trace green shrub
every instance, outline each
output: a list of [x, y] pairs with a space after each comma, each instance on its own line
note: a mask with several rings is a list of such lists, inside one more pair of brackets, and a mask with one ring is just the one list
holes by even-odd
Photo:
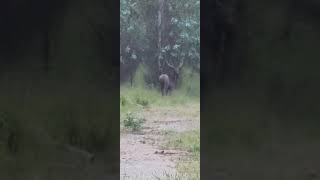
[[125, 119], [124, 117], [123, 123], [125, 128], [129, 128], [133, 131], [138, 131], [142, 128], [142, 124], [144, 121], [144, 119], [140, 118], [139, 118], [135, 116], [131, 113], [127, 113]]
[[140, 97], [142, 96], [137, 96], [136, 98], [136, 102], [139, 106], [140, 105], [144, 107], [148, 107], [149, 105], [149, 101], [147, 99]]

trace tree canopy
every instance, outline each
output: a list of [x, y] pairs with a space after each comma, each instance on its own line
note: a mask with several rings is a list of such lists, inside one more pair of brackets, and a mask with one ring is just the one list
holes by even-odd
[[181, 64], [187, 64], [195, 69], [199, 72], [200, 64], [200, 0], [177, 0], [173, 1], [161, 0], [157, 1], [143, 0], [120, 0], [120, 35], [121, 39], [120, 44], [120, 61], [123, 68], [127, 65], [126, 72], [131, 71], [135, 71], [136, 66], [133, 66], [133, 64], [143, 63], [148, 65], [148, 68], [157, 75], [162, 71], [164, 73], [168, 73], [170, 66], [177, 67]]

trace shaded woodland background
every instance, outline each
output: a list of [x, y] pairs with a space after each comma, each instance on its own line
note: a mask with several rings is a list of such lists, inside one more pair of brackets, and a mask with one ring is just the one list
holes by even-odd
[[[110, 170], [109, 166], [118, 166], [119, 148], [119, 107], [111, 102], [119, 103], [119, 72], [118, 50], [119, 34], [118, 4], [113, 2], [97, 0], [62, 1], [58, 0], [51, 1], [29, 0], [0, 1], [0, 2], [0, 68], [0, 174], [0, 179], [28, 179], [32, 178], [49, 179], [65, 178], [88, 179], [105, 177], [113, 172], [117, 177], [120, 171], [116, 169]], [[93, 165], [93, 170], [86, 171], [80, 168], [68, 168], [68, 166], [79, 165], [78, 160], [94, 154], [100, 165]], [[64, 146], [69, 147], [70, 152], [58, 148]], [[49, 172], [49, 164], [58, 164]]]
[[[204, 62], [201, 72], [201, 84], [204, 109], [208, 107], [206, 103], [214, 104], [221, 107], [228, 102], [224, 99], [221, 103], [217, 103], [226, 93], [231, 100], [235, 96], [242, 99], [238, 101], [231, 101], [245, 105], [250, 103], [254, 107], [259, 107], [272, 113], [277, 117], [275, 126], [283, 128], [294, 133], [314, 134], [317, 130], [319, 110], [318, 80], [319, 76], [318, 47], [319, 29], [317, 9], [320, 5], [315, 1], [308, 1], [300, 2], [292, 0], [258, 2], [230, 0], [231, 1], [221, 1], [203, 2], [201, 31], [204, 35], [201, 44]], [[210, 103], [206, 98], [209, 94], [215, 96]], [[266, 118], [265, 123], [271, 123], [270, 118]], [[259, 124], [264, 124], [261, 118]], [[225, 122], [220, 119], [216, 122]]]
[[181, 82], [189, 74], [199, 76], [200, 70], [200, 0], [188, 0], [174, 1], [162, 0], [156, 1], [142, 0], [121, 0], [120, 5], [121, 8], [120, 15], [120, 80], [121, 84], [129, 83], [133, 87], [136, 74], [143, 73], [142, 80], [145, 88], [159, 88], [159, 76], [163, 73], [168, 74], [176, 89], [180, 88]]
[[[242, 177], [246, 179], [315, 179], [319, 177], [319, 156], [316, 152], [319, 148], [319, 118], [320, 112], [319, 93], [319, 44], [320, 40], [319, 11], [320, 5], [318, 1], [310, 0], [306, 1], [286, 0], [274, 1], [216, 0], [214, 1], [201, 1], [201, 128], [201, 150], [202, 176], [214, 178], [229, 179], [238, 179]], [[223, 175], [217, 175], [221, 170]]]

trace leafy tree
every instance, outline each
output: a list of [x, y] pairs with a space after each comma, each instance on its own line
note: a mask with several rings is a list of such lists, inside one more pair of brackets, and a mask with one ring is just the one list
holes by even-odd
[[123, 69], [127, 70], [122, 72], [124, 73], [131, 69], [131, 74], [136, 70], [137, 64], [142, 63], [146, 64], [150, 73], [148, 82], [152, 83], [156, 83], [159, 73], [167, 73], [172, 77], [177, 85], [182, 66], [186, 64], [199, 72], [200, 64], [200, 0], [179, 0], [172, 1], [162, 0], [156, 1], [144, 0], [140, 1], [136, 0], [120, 0], [121, 9], [120, 16], [120, 34], [121, 38], [120, 45], [120, 61]]

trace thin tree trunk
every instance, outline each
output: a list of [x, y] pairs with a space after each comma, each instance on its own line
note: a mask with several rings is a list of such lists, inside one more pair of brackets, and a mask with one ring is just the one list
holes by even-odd
[[162, 56], [161, 50], [162, 44], [162, 19], [164, 3], [164, 0], [159, 0], [159, 4], [158, 17], [158, 53], [159, 51], [158, 56], [158, 69], [161, 74], [162, 72], [161, 62]]

